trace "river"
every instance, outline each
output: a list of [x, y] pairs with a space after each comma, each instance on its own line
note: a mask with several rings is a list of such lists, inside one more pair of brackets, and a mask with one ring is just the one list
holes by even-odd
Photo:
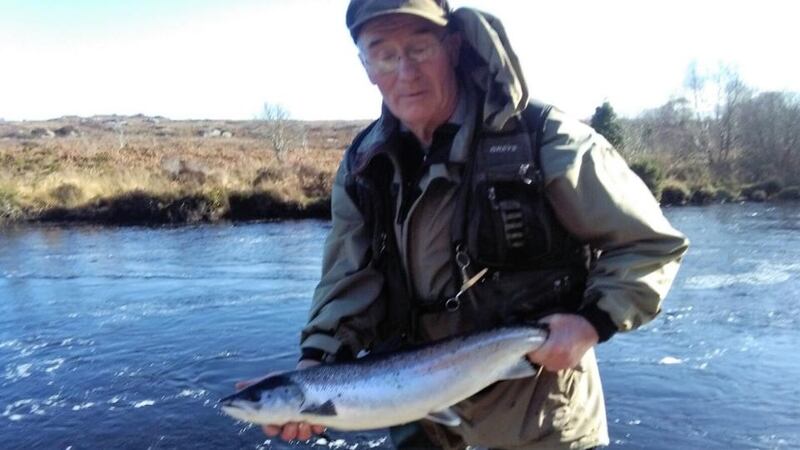
[[[166, 228], [125, 228], [26, 226], [0, 229], [0, 447], [60, 449], [279, 448], [330, 448], [347, 449], [390, 448], [383, 433], [331, 434], [330, 439], [290, 446], [266, 439], [257, 428], [240, 424], [221, 414], [215, 402], [233, 390], [233, 382], [295, 365], [298, 337], [320, 269], [322, 245], [330, 224], [320, 221], [289, 222]], [[597, 349], [606, 393], [612, 447], [623, 449], [787, 449], [800, 447], [800, 304], [800, 206], [748, 204], [666, 210], [671, 222], [691, 238], [692, 246], [660, 317], [636, 332], [618, 335]]]

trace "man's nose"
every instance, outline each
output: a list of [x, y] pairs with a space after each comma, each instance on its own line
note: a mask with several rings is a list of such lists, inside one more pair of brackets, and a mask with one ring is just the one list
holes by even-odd
[[411, 79], [416, 78], [419, 74], [419, 63], [406, 56], [400, 58], [399, 64], [397, 70], [398, 77], [401, 79]]

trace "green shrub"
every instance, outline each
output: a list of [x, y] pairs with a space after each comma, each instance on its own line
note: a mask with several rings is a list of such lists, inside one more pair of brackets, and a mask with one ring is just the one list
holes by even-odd
[[[745, 187], [742, 191], [742, 196], [750, 200], [757, 201], [764, 201], [762, 200], [753, 199], [753, 195], [757, 192], [761, 191], [765, 197], [765, 199], [774, 195], [781, 191], [783, 187], [782, 183], [776, 179], [771, 179], [764, 182], [753, 184]], [[758, 197], [760, 197], [759, 193]]]
[[701, 185], [710, 184], [712, 180], [708, 167], [698, 164], [685, 164], [681, 165], [676, 165], [670, 168], [669, 172], [665, 174], [665, 176], [694, 185]]
[[650, 160], [643, 160], [632, 163], [630, 166], [631, 170], [639, 176], [657, 199], [662, 188], [663, 172], [656, 162]]
[[80, 203], [84, 198], [84, 194], [81, 188], [71, 183], [64, 183], [53, 189], [49, 193], [50, 197], [57, 203], [57, 206], [72, 207]]
[[694, 205], [706, 205], [712, 203], [716, 196], [716, 190], [713, 188], [705, 186], [701, 186], [694, 189], [691, 195], [690, 203]]
[[721, 203], [727, 203], [732, 202], [736, 200], [736, 196], [731, 192], [725, 188], [720, 188], [715, 191], [714, 200]]
[[7, 190], [0, 189], [0, 222], [7, 220], [14, 220], [21, 217], [21, 209], [14, 192]]
[[669, 205], [684, 205], [687, 201], [690, 195], [690, 189], [683, 183], [676, 180], [669, 180], [664, 182], [662, 186], [660, 200], [662, 204]]
[[258, 170], [255, 177], [252, 182], [252, 188], [259, 188], [265, 185], [271, 181], [279, 180], [285, 177], [285, 173], [283, 171], [280, 167], [271, 166], [267, 166], [262, 168]]
[[758, 189], [763, 190], [768, 197], [772, 196], [780, 192], [783, 188], [782, 182], [776, 179], [772, 179], [761, 183], [758, 185]]
[[780, 191], [777, 196], [778, 199], [784, 201], [800, 201], [800, 186], [789, 186]]
[[216, 199], [206, 194], [196, 194], [173, 199], [162, 204], [161, 216], [157, 219], [167, 223], [183, 224], [181, 223], [198, 223], [209, 222], [217, 220], [228, 211], [219, 203], [221, 199]]
[[204, 194], [211, 207], [216, 210], [221, 212], [221, 214], [226, 214], [230, 207], [228, 193], [224, 188], [220, 187], [215, 187]]
[[762, 202], [766, 201], [768, 197], [765, 191], [763, 190], [754, 190], [747, 195], [747, 199], [754, 202]]
[[296, 172], [300, 182], [300, 186], [303, 191], [305, 196], [310, 199], [319, 199], [329, 197], [331, 192], [334, 178], [332, 175], [309, 164], [301, 163]]

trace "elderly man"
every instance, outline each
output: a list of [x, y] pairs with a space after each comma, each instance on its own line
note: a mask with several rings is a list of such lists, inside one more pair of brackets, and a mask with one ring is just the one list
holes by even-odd
[[[369, 79], [383, 95], [383, 115], [358, 136], [346, 153], [335, 181], [332, 197], [333, 224], [325, 249], [322, 278], [315, 292], [310, 317], [301, 337], [302, 358], [299, 367], [351, 358], [361, 353], [386, 351], [491, 326], [523, 320], [547, 324], [551, 333], [545, 345], [528, 358], [541, 369], [535, 377], [499, 382], [454, 407], [463, 422], [452, 429], [425, 421], [391, 430], [392, 437], [399, 448], [462, 448], [467, 445], [508, 449], [586, 449], [608, 444], [604, 402], [593, 347], [619, 331], [632, 330], [656, 316], [688, 244], [685, 237], [669, 225], [651, 194], [608, 143], [588, 127], [547, 106], [528, 102], [527, 89], [518, 63], [499, 21], [490, 15], [466, 8], [451, 12], [445, 0], [351, 0], [345, 17]], [[316, 425], [291, 423], [264, 427], [267, 434], [285, 439], [306, 439], [322, 430]]]

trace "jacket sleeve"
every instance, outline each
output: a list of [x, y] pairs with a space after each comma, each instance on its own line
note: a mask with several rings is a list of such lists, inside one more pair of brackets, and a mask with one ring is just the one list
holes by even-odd
[[335, 177], [331, 200], [332, 226], [325, 243], [322, 266], [322, 275], [314, 293], [308, 321], [301, 334], [301, 348], [304, 358], [331, 360], [336, 355], [356, 354], [367, 346], [374, 336], [376, 326], [384, 315], [384, 306], [380, 299], [383, 282], [382, 274], [369, 266], [371, 235], [365, 226], [361, 213], [345, 189], [346, 169], [343, 160]]
[[590, 269], [581, 312], [597, 328], [601, 341], [606, 340], [616, 331], [632, 330], [653, 319], [660, 311], [662, 302], [675, 278], [682, 256], [688, 248], [688, 239], [668, 223], [657, 202], [641, 179], [631, 171], [623, 159], [602, 136], [583, 123], [565, 118], [564, 114], [554, 110], [548, 119], [543, 138], [541, 158], [547, 187], [547, 195], [558, 218], [569, 232], [599, 252], [599, 256]]

